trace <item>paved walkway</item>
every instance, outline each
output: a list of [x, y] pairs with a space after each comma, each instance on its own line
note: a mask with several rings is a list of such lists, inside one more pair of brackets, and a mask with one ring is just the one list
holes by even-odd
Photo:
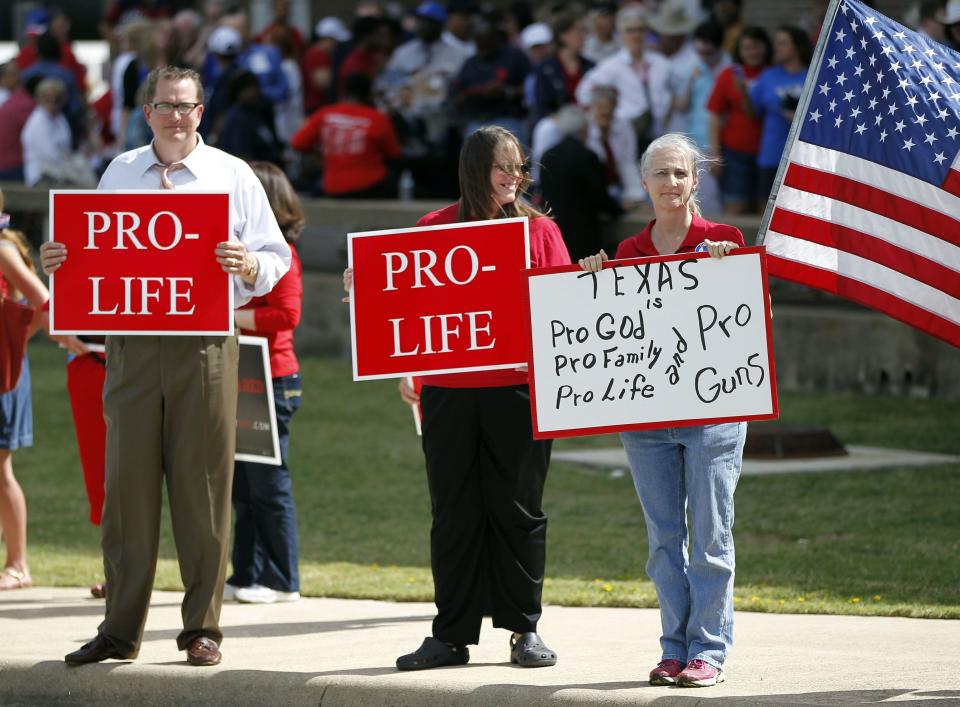
[[[960, 456], [929, 452], [847, 445], [848, 455], [813, 458], [767, 459], [744, 459], [742, 471], [743, 475], [763, 475], [793, 473], [855, 471], [866, 472], [901, 466], [919, 469], [926, 466], [960, 462]], [[594, 468], [609, 469], [619, 472], [629, 469], [626, 453], [621, 446], [613, 448], [603, 448], [568, 451], [555, 451], [551, 457], [552, 461], [568, 462]]]
[[473, 705], [487, 707], [493, 705], [851, 705], [900, 702], [930, 705], [960, 704], [960, 621], [737, 613], [736, 647], [727, 665], [728, 682], [714, 688], [688, 689], [648, 686], [644, 677], [658, 658], [659, 619], [656, 610], [546, 607], [539, 629], [560, 657], [554, 668], [524, 669], [509, 666], [506, 632], [486, 626], [468, 666], [402, 674], [394, 669], [395, 656], [413, 650], [430, 630], [432, 604], [310, 599], [291, 604], [262, 606], [228, 604], [223, 608], [224, 662], [215, 668], [188, 667], [174, 640], [180, 626], [179, 593], [155, 592], [139, 659], [69, 668], [61, 657], [94, 635], [104, 603], [86, 597], [86, 589], [41, 588], [0, 594], [0, 705], [220, 705]]

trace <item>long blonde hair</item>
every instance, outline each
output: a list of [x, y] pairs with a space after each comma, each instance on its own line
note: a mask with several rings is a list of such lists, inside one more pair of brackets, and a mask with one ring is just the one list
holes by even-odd
[[24, 262], [30, 270], [36, 273], [36, 269], [33, 261], [31, 255], [29, 243], [25, 234], [21, 231], [6, 227], [10, 216], [2, 213], [4, 205], [4, 198], [2, 190], [0, 190], [0, 240], [12, 243], [16, 248]]

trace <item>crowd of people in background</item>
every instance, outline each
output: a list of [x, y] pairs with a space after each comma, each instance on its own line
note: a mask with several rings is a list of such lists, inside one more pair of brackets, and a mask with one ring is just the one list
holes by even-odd
[[[176, 10], [173, 1], [113, 0], [100, 26], [112, 49], [107, 92], [89, 101], [87, 71], [71, 50], [70, 19], [52, 8], [28, 12], [19, 55], [0, 67], [0, 180], [23, 180], [26, 184], [92, 186], [112, 156], [150, 141], [142, 110], [144, 78], [151, 69], [164, 65], [191, 66], [202, 74], [207, 99], [200, 132], [205, 142], [245, 159], [276, 163], [301, 193], [340, 198], [456, 198], [456, 157], [465, 137], [484, 124], [496, 124], [511, 130], [531, 152], [535, 202], [571, 223], [578, 218], [561, 212], [578, 207], [552, 192], [542, 166], [555, 161], [599, 176], [605, 196], [598, 218], [609, 219], [648, 203], [636, 165], [647, 144], [667, 132], [685, 133], [712, 162], [702, 181], [700, 196], [704, 213], [757, 213], [766, 201], [809, 64], [820, 18], [795, 18], [811, 31], [787, 24], [772, 31], [743, 22], [741, 0], [649, 0], [483, 3], [473, 0], [427, 0], [415, 6], [369, 1], [356, 3], [353, 18], [323, 17], [308, 37], [290, 22], [290, 0], [274, 0], [271, 22], [253, 33], [248, 16], [234, 0], [205, 0], [200, 8]], [[905, 20], [937, 40], [960, 46], [960, 1], [925, 0]], [[559, 119], [566, 106], [578, 106], [583, 118]], [[546, 157], [556, 147], [565, 156]], [[570, 139], [587, 149], [571, 150]]]

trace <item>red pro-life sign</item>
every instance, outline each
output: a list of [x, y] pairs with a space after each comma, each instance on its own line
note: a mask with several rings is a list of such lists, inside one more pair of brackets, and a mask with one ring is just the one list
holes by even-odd
[[526, 363], [527, 350], [523, 333], [523, 270], [529, 266], [529, 239], [527, 218], [514, 218], [349, 234], [348, 260], [355, 273], [350, 306], [351, 316], [354, 380], [456, 372], [513, 368]]
[[233, 289], [231, 278], [216, 261], [215, 244], [231, 239], [229, 195], [225, 193], [161, 191], [50, 191], [50, 239], [67, 245], [67, 260], [50, 278], [50, 320], [51, 334], [187, 334], [224, 335], [233, 334]]

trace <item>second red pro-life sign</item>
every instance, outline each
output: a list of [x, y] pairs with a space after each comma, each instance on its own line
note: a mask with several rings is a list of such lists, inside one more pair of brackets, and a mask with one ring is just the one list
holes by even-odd
[[50, 239], [66, 244], [68, 259], [51, 278], [50, 324], [52, 333], [89, 334], [192, 334], [225, 335], [233, 332], [233, 288], [231, 278], [216, 261], [215, 245], [231, 238], [229, 195], [224, 193], [161, 191], [118, 192], [102, 191], [54, 191], [50, 193]]
[[525, 364], [527, 353], [523, 331], [523, 284], [521, 273], [529, 265], [529, 239], [527, 218], [513, 218], [348, 234], [348, 259], [355, 276], [350, 308], [355, 380], [508, 368]]

